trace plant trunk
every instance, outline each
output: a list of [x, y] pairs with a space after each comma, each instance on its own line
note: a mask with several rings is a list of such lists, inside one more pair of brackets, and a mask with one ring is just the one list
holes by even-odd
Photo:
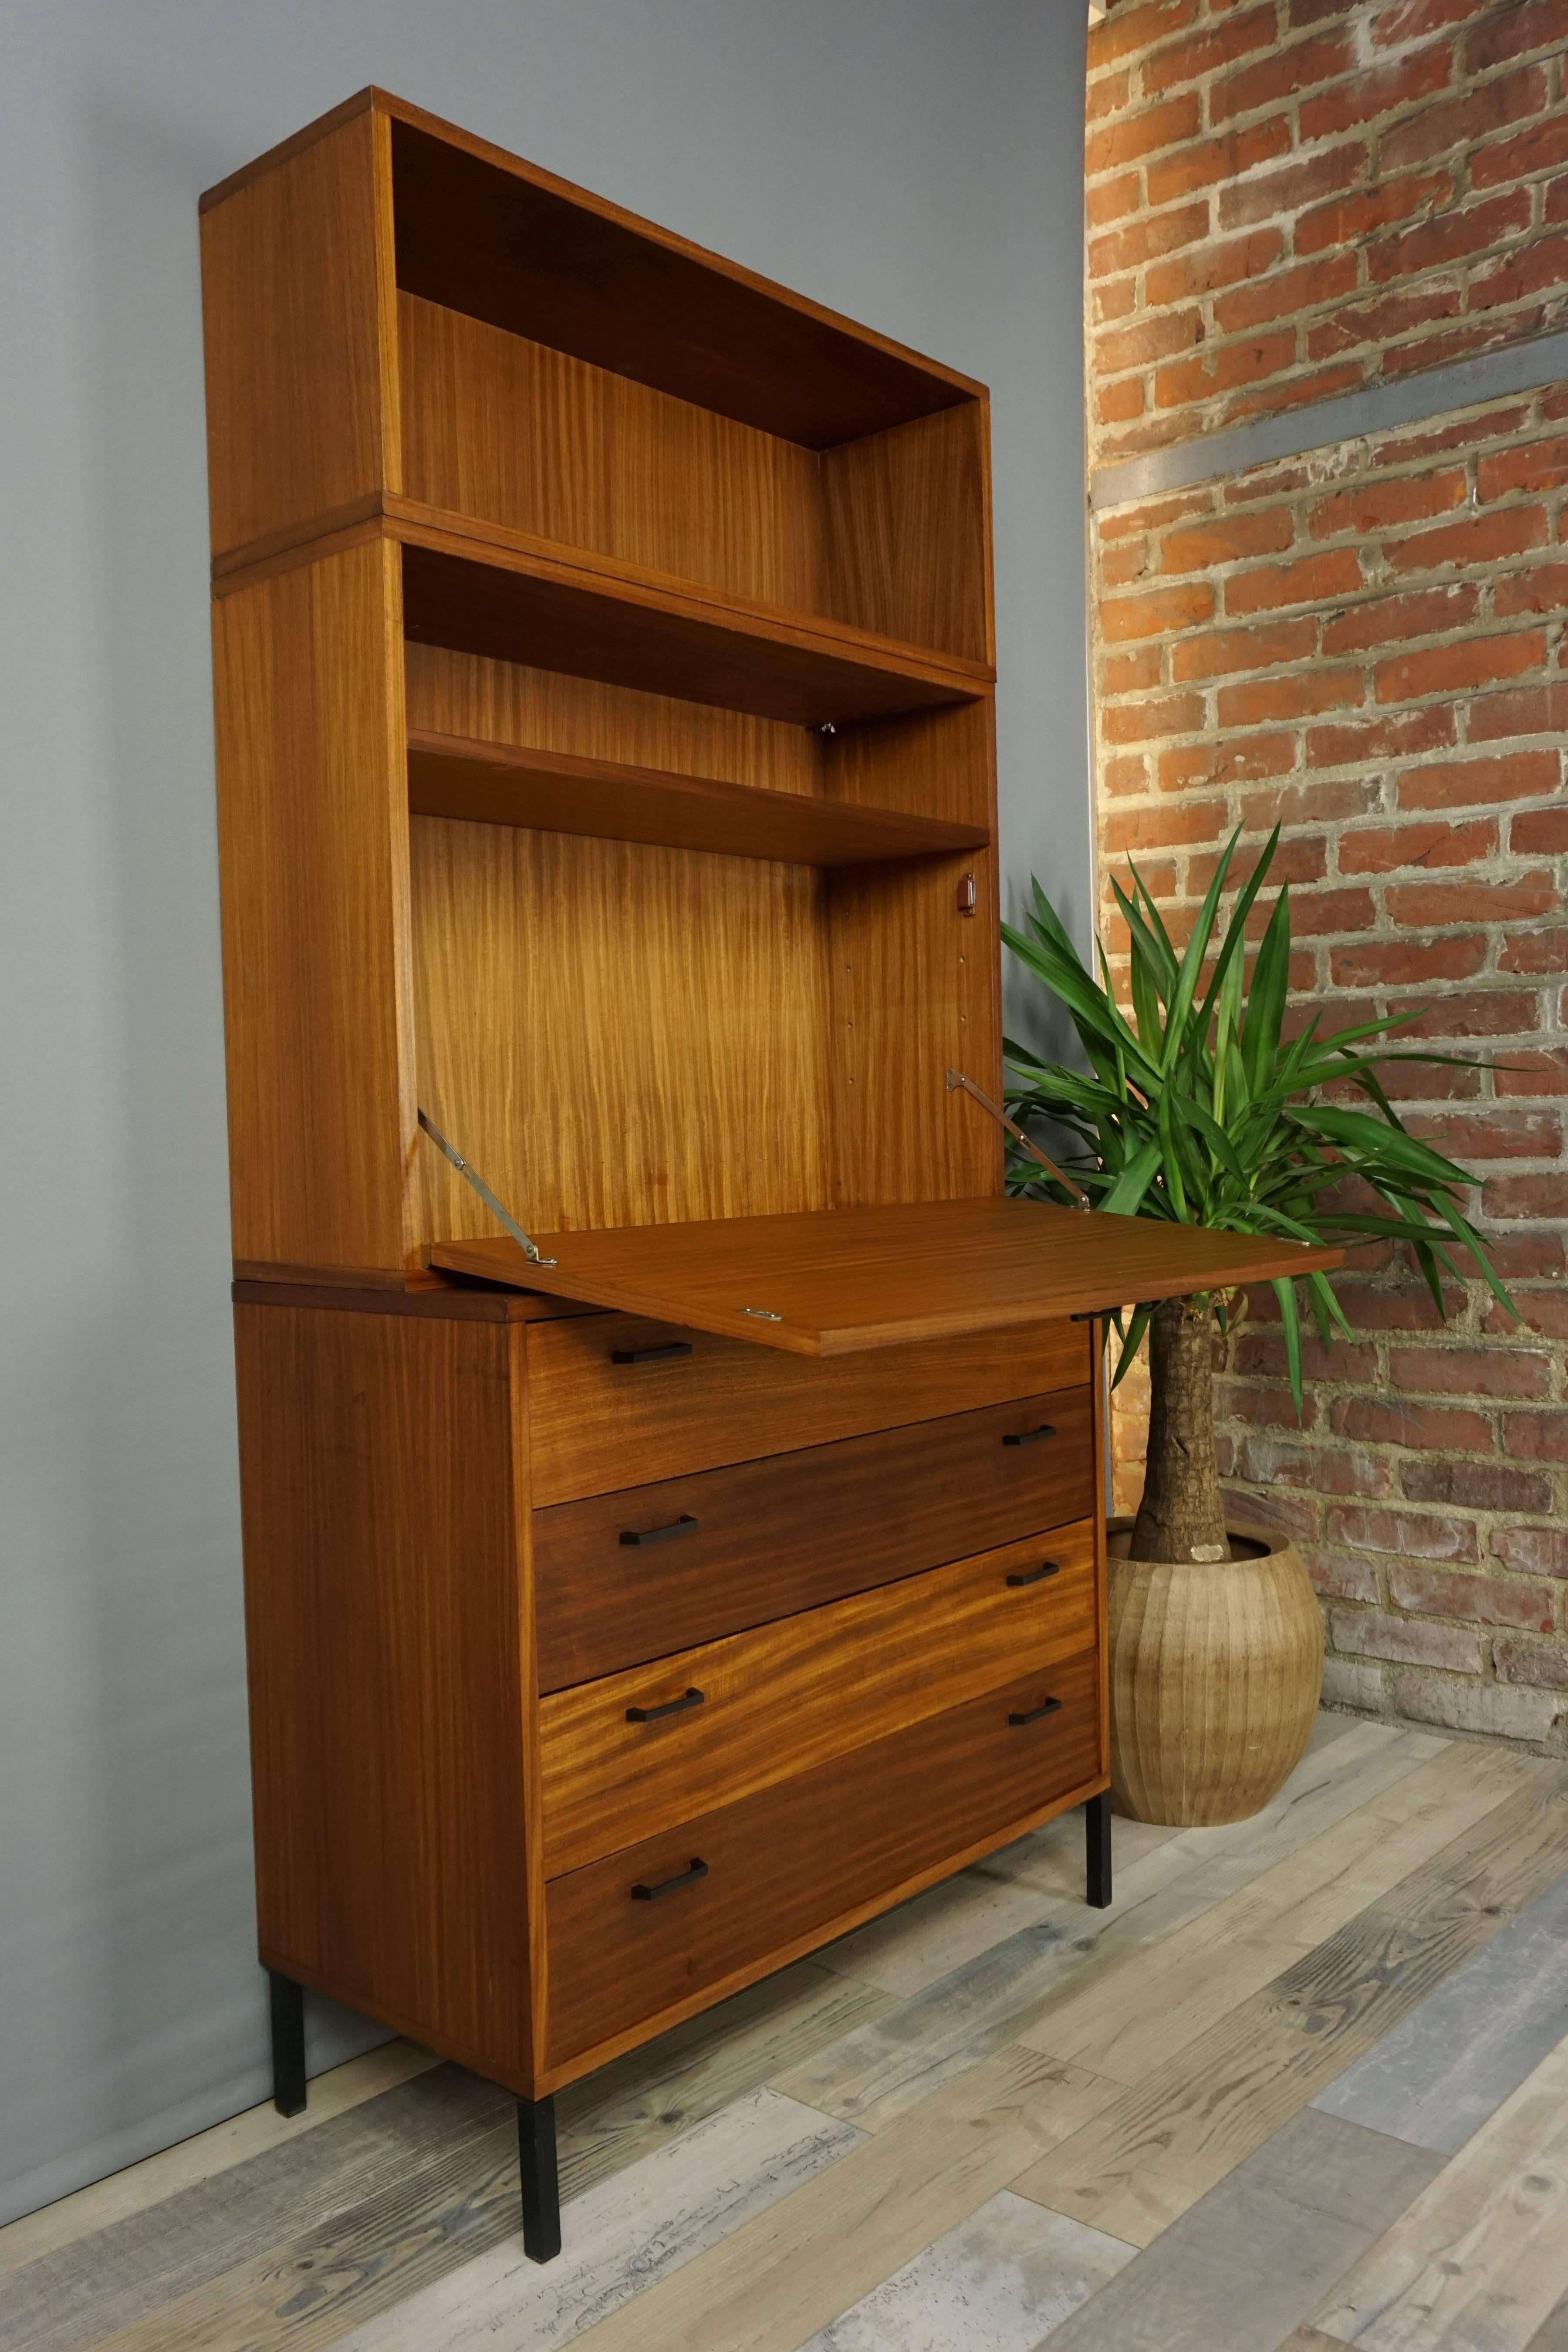
[[1215, 1458], [1214, 1412], [1214, 1316], [1206, 1297], [1166, 1300], [1155, 1307], [1150, 1326], [1152, 1397], [1145, 1486], [1131, 1542], [1130, 1559], [1149, 1563], [1211, 1562], [1231, 1559]]

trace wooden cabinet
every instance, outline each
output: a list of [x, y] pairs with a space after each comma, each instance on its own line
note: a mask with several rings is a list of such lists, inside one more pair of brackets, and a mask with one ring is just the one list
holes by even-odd
[[1005, 1198], [1000, 1133], [948, 1076], [1001, 1088], [987, 403], [984, 387], [374, 90], [212, 190], [202, 205], [228, 1098], [258, 1906], [282, 2105], [303, 2100], [300, 1986], [327, 1992], [503, 2083], [519, 2095], [525, 2242], [542, 2259], [559, 2245], [551, 2098], [556, 2086], [1069, 1805], [1089, 1804], [1094, 1900], [1107, 1898], [1103, 1442], [1096, 1317], [1109, 1307], [1305, 1266], [1297, 1252]]

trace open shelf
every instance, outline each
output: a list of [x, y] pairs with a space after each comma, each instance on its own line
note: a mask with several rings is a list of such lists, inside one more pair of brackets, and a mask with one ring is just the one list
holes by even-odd
[[404, 634], [418, 642], [809, 726], [845, 726], [978, 698], [989, 692], [995, 674], [988, 664], [900, 644], [820, 616], [783, 612], [606, 558], [560, 548], [388, 495], [384, 510], [403, 548]]
[[[1017, 1199], [995, 1197], [532, 1235], [549, 1265], [533, 1265], [510, 1238], [437, 1244], [430, 1262], [460, 1274], [633, 1313], [798, 1354], [828, 1356], [1026, 1324], [1340, 1265], [1344, 1254], [1142, 1219], [1078, 1213]], [[527, 1223], [526, 1202], [512, 1201], [510, 1208]]]
[[963, 403], [982, 389], [971, 381], [642, 219], [380, 92], [374, 102], [390, 116], [396, 279], [399, 288], [812, 449], [827, 449]]
[[412, 814], [828, 867], [957, 853], [988, 846], [988, 834], [979, 827], [608, 761], [414, 730], [408, 736], [409, 804]]
[[961, 658], [988, 659], [992, 647], [985, 566], [987, 491], [984, 404], [974, 399], [822, 453], [810, 449], [405, 290], [398, 295], [397, 355], [404, 497], [431, 510], [521, 533], [537, 543], [621, 562], [732, 598]]

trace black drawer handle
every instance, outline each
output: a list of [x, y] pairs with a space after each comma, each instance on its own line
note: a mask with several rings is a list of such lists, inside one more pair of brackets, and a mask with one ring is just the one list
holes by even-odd
[[1007, 1433], [1003, 1436], [1002, 1443], [1005, 1447], [1018, 1447], [1053, 1437], [1058, 1433], [1054, 1424], [1042, 1424], [1033, 1430], [1016, 1433]]
[[1060, 1563], [1046, 1559], [1034, 1570], [1008, 1574], [1005, 1580], [1008, 1588], [1020, 1588], [1029, 1586], [1040, 1580], [1060, 1574]]
[[616, 1365], [631, 1365], [665, 1360], [689, 1355], [693, 1352], [692, 1343], [679, 1340], [639, 1349], [611, 1350], [611, 1362]]
[[1010, 1726], [1022, 1727], [1031, 1725], [1060, 1710], [1062, 1703], [1055, 1697], [1048, 1697], [1037, 1708], [1026, 1712], [1010, 1712], [1008, 1721]]
[[705, 1878], [709, 1874], [709, 1865], [700, 1858], [693, 1858], [688, 1869], [667, 1880], [655, 1885], [635, 1884], [630, 1890], [631, 1898], [637, 1901], [652, 1902]]
[[695, 1531], [700, 1523], [695, 1515], [683, 1513], [674, 1522], [645, 1530], [622, 1530], [618, 1540], [622, 1546], [638, 1546], [658, 1543]]
[[628, 1707], [626, 1711], [626, 1720], [630, 1723], [651, 1723], [696, 1707], [704, 1703], [705, 1694], [700, 1689], [690, 1686], [682, 1696], [653, 1707]]

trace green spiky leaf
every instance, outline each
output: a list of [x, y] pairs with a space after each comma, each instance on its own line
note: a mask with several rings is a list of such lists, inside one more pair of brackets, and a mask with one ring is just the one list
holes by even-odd
[[[1465, 1207], [1479, 1181], [1440, 1149], [1442, 1138], [1412, 1136], [1391, 1102], [1378, 1071], [1398, 1062], [1477, 1066], [1474, 1058], [1391, 1043], [1422, 1016], [1420, 1008], [1365, 1020], [1324, 1036], [1317, 1012], [1287, 1038], [1291, 940], [1289, 888], [1281, 887], [1269, 912], [1247, 984], [1246, 924], [1265, 887], [1279, 841], [1277, 828], [1221, 919], [1240, 830], [1226, 845], [1189, 938], [1180, 954], [1138, 869], [1112, 892], [1128, 930], [1131, 1021], [1114, 999], [1110, 965], [1098, 940], [1091, 971], [1037, 881], [1026, 930], [1003, 927], [1009, 949], [1070, 1014], [1088, 1068], [1070, 1068], [1009, 1043], [1009, 1108], [1026, 1128], [1037, 1117], [1073, 1141], [1064, 1163], [1100, 1212], [1185, 1223], [1300, 1243], [1356, 1244], [1392, 1238], [1408, 1246], [1440, 1312], [1447, 1311], [1443, 1277], [1461, 1282], [1455, 1249], [1465, 1251], [1499, 1302], [1518, 1314]], [[1295, 1283], [1277, 1283], [1292, 1394], [1301, 1399], [1300, 1317]], [[1315, 1323], [1326, 1341], [1350, 1328], [1329, 1282], [1317, 1272], [1303, 1278]], [[1020, 1190], [1059, 1198], [1026, 1155], [1015, 1154], [1009, 1179]], [[1140, 1307], [1121, 1332], [1121, 1379], [1148, 1327], [1150, 1309]], [[1380, 1204], [1376, 1210], [1342, 1199], [1346, 1178], [1360, 1180]]]

